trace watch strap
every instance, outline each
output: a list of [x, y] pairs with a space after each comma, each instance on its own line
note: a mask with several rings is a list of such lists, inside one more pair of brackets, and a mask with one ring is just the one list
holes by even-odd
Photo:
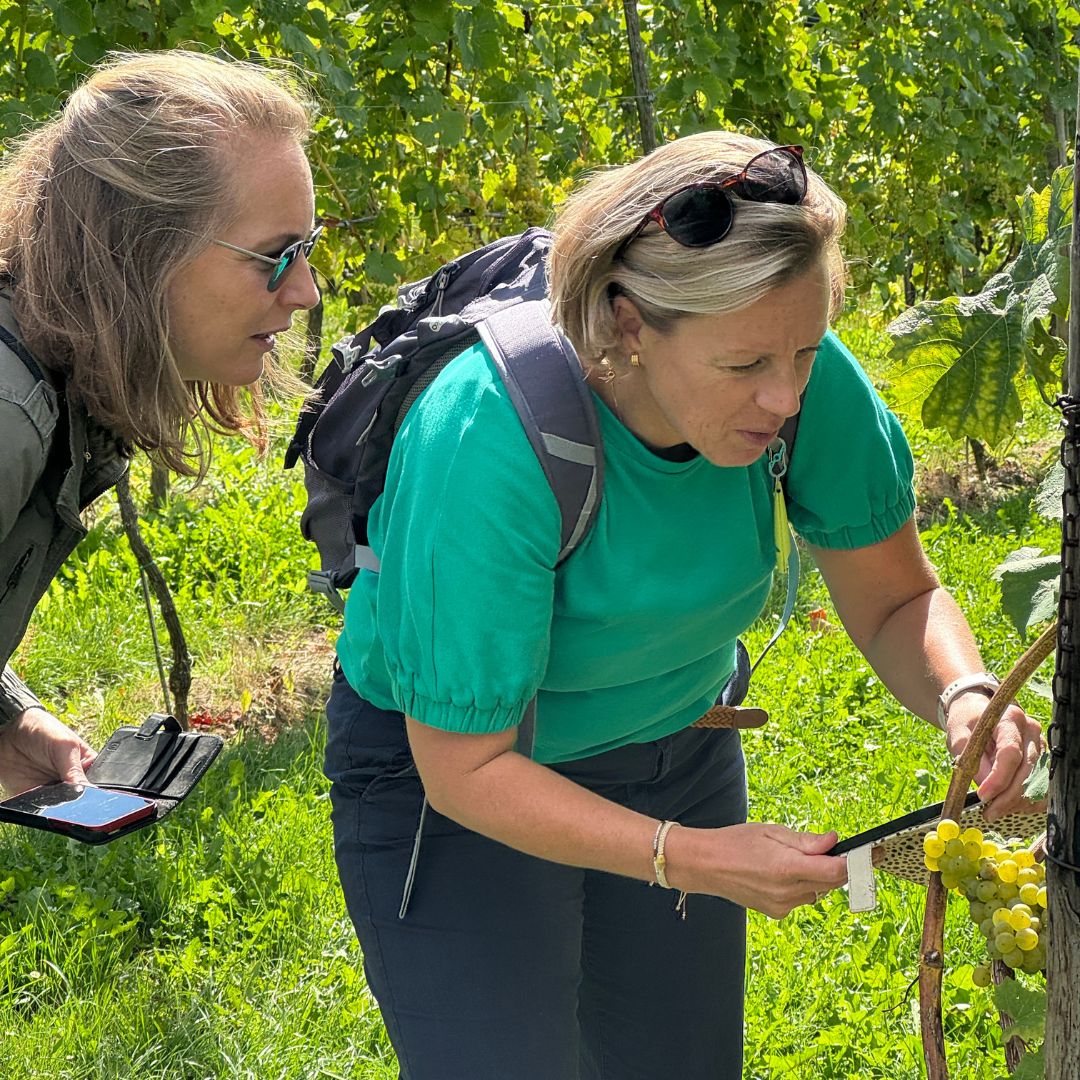
[[942, 731], [946, 730], [948, 710], [955, 698], [968, 691], [977, 690], [992, 697], [1001, 683], [996, 676], [986, 672], [981, 672], [963, 676], [955, 680], [946, 687], [939, 696], [938, 700], [936, 717], [938, 726]]

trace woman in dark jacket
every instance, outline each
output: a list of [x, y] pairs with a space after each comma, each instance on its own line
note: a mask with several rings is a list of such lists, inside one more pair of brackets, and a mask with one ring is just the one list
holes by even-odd
[[0, 502], [0, 782], [9, 793], [59, 779], [80, 783], [94, 754], [81, 738], [51, 715], [8, 665], [40, 597], [84, 533], [79, 512], [120, 478], [134, 448], [142, 448], [179, 474], [200, 476], [206, 467], [206, 436], [210, 431], [259, 433], [262, 414], [258, 385], [279, 334], [289, 328], [294, 311], [313, 306], [319, 297], [305, 260], [316, 238], [311, 174], [304, 152], [311, 111], [292, 85], [253, 65], [171, 50], [112, 59], [71, 95], [62, 113], [31, 134], [7, 157], [0, 179], [0, 428], [4, 460]]

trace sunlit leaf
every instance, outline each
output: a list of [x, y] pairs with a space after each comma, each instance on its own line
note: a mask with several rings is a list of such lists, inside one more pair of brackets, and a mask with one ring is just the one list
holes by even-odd
[[1049, 751], [1044, 750], [1032, 770], [1024, 784], [1023, 792], [1025, 797], [1035, 803], [1046, 799], [1049, 791], [1050, 767], [1050, 755]]
[[996, 446], [1009, 437], [1022, 417], [1022, 405], [1014, 381], [1024, 357], [1016, 346], [1023, 334], [1023, 306], [1007, 275], [998, 274], [979, 295], [918, 304], [889, 325], [888, 332], [893, 336], [894, 388], [898, 401], [913, 407], [921, 402], [921, 415], [925, 426], [945, 428], [955, 439], [968, 436]]
[[993, 572], [994, 579], [1000, 582], [1003, 609], [1021, 635], [1026, 634], [1031, 627], [1052, 618], [1057, 611], [1060, 570], [1060, 558], [1056, 555], [1046, 556], [1036, 548], [1026, 547], [1013, 552]]
[[999, 1011], [1006, 1013], [1012, 1018], [1013, 1024], [1001, 1037], [1007, 1039], [1015, 1035], [1025, 1040], [1041, 1039], [1045, 1028], [1047, 997], [1044, 989], [1033, 989], [1014, 979], [1007, 979], [995, 988], [994, 999]]

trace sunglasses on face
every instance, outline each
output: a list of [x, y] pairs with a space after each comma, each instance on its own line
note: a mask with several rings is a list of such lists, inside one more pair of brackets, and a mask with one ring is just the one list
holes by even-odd
[[708, 247], [722, 241], [731, 230], [735, 213], [734, 196], [747, 201], [779, 203], [793, 205], [801, 203], [808, 191], [802, 146], [792, 145], [767, 150], [753, 157], [741, 171], [720, 181], [694, 183], [680, 189], [668, 196], [646, 214], [632, 234], [620, 244], [613, 257], [616, 261], [652, 222], [681, 246], [692, 248]]
[[274, 292], [279, 288], [286, 272], [302, 253], [305, 259], [309, 257], [317, 241], [323, 232], [324, 226], [319, 224], [307, 238], [289, 245], [276, 256], [267, 256], [224, 241], [213, 239], [214, 244], [247, 256], [275, 268], [267, 281], [267, 291]]

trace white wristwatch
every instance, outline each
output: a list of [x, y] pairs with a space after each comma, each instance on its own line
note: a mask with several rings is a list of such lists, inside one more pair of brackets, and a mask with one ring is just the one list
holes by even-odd
[[944, 732], [946, 728], [948, 710], [954, 699], [963, 693], [976, 689], [991, 698], [1001, 683], [993, 674], [982, 672], [961, 677], [949, 684], [939, 696], [937, 707], [937, 724]]

